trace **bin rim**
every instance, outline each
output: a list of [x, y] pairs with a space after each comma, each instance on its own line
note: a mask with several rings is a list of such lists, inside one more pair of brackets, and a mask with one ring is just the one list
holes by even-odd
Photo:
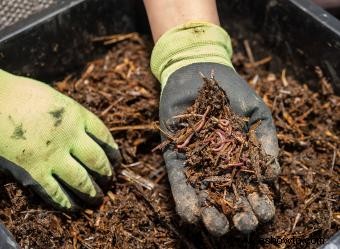
[[62, 1], [57, 1], [47, 8], [40, 11], [34, 13], [28, 17], [17, 22], [4, 28], [4, 29], [0, 30], [0, 43], [5, 42], [13, 37], [26, 31], [40, 24], [45, 22], [63, 12], [77, 5], [90, 0], [70, 0], [72, 1], [64, 0], [60, 0]]

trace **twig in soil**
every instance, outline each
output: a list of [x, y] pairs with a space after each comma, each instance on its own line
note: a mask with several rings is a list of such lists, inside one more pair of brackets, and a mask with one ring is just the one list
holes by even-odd
[[86, 242], [78, 236], [77, 235], [77, 240], [81, 242], [80, 243], [86, 248], [89, 249], [93, 249], [93, 247], [91, 246]]
[[264, 65], [268, 63], [272, 60], [272, 57], [270, 56], [268, 56], [258, 61], [256, 61], [253, 63], [245, 63], [245, 67], [248, 68], [253, 68], [257, 67], [261, 65]]
[[112, 131], [117, 131], [134, 130], [158, 130], [158, 128], [156, 124], [146, 124], [144, 125], [130, 125], [117, 127], [113, 127], [108, 130]]
[[110, 105], [104, 110], [100, 113], [101, 118], [102, 117], [106, 115], [107, 115], [107, 114], [116, 104], [117, 103], [113, 103]]
[[321, 194], [322, 193], [319, 193], [312, 195], [309, 199], [305, 200], [304, 206], [303, 209], [305, 209], [317, 199]]
[[256, 172], [252, 170], [242, 169], [239, 171], [244, 172], [251, 173], [252, 174], [256, 174]]
[[93, 42], [104, 42], [104, 45], [109, 45], [122, 41], [129, 39], [143, 43], [138, 33], [134, 32], [133, 33], [123, 34], [118, 34], [106, 36], [98, 37], [92, 39]]
[[289, 84], [286, 78], [286, 69], [283, 69], [281, 75], [281, 79], [284, 87], [287, 87]]
[[136, 162], [128, 164], [122, 164], [124, 163], [120, 164], [125, 168], [127, 168], [136, 167], [142, 165], [142, 162], [138, 161], [139, 162]]
[[229, 169], [235, 167], [240, 167], [244, 165], [244, 163], [242, 162], [238, 162], [240, 163], [231, 163], [226, 165], [222, 165], [221, 168], [225, 169]]
[[156, 184], [147, 179], [143, 178], [142, 176], [138, 175], [132, 171], [131, 170], [123, 169], [120, 173], [129, 181], [131, 181], [137, 183], [146, 188], [149, 190], [153, 190], [155, 188]]
[[250, 46], [249, 42], [248, 40], [244, 40], [244, 43], [243, 41], [245, 49], [250, 62], [251, 66], [254, 67], [255, 62], [251, 47]]
[[295, 220], [293, 224], [292, 229], [291, 231], [294, 232], [296, 226], [300, 219], [301, 215], [301, 213], [298, 213], [295, 218]]
[[249, 81], [251, 82], [249, 82], [251, 86], [255, 87], [257, 84], [260, 78], [261, 77], [257, 74], [252, 78], [253, 79]]
[[100, 113], [100, 116], [103, 117], [109, 113], [109, 111], [121, 101], [125, 98], [121, 97], [119, 99], [115, 101], [104, 110]]
[[35, 209], [31, 209], [29, 210], [21, 211], [20, 213], [26, 214], [27, 213], [34, 213], [38, 212], [39, 213], [47, 213], [45, 214], [50, 213], [62, 213], [62, 211], [52, 210], [45, 210]]
[[156, 152], [154, 151], [160, 150], [167, 146], [167, 145], [171, 143], [171, 142], [170, 140], [166, 140], [164, 141], [152, 149], [151, 152]]

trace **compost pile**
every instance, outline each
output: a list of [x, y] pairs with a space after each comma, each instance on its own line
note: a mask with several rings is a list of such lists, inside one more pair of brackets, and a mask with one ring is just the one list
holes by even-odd
[[262, 149], [255, 135], [255, 129], [260, 123], [260, 121], [251, 127], [248, 132], [244, 130], [248, 122], [247, 118], [239, 116], [232, 111], [230, 105], [228, 98], [223, 90], [213, 76], [210, 78], [202, 77], [204, 83], [199, 92], [197, 97], [192, 105], [187, 109], [185, 113], [173, 117], [175, 124], [171, 129], [176, 129], [171, 141], [179, 152], [185, 153], [186, 157], [186, 164], [185, 173], [190, 184], [198, 190], [203, 190], [207, 195], [207, 200], [204, 205], [216, 205], [225, 215], [229, 216], [237, 210], [243, 208], [239, 201], [240, 196], [246, 196], [251, 193], [256, 192], [269, 195], [272, 194], [263, 182], [265, 178], [267, 166], [271, 159]]
[[[266, 70], [270, 59], [252, 61], [241, 46], [241, 42], [234, 45], [236, 51], [233, 62], [239, 72], [260, 95], [271, 109], [277, 127], [280, 146], [280, 163], [283, 171], [277, 182], [279, 189], [275, 193], [276, 216], [273, 222], [262, 226], [248, 237], [234, 232], [230, 235], [219, 239], [211, 238], [206, 231], [189, 229], [181, 224], [175, 212], [163, 160], [160, 152], [150, 152], [160, 141], [157, 125], [158, 116], [159, 86], [149, 70], [149, 61], [151, 44], [145, 39], [136, 34], [111, 36], [105, 39], [108, 49], [107, 54], [89, 63], [81, 75], [70, 75], [56, 85], [58, 90], [72, 97], [98, 115], [110, 129], [119, 145], [123, 158], [123, 164], [117, 170], [117, 181], [107, 190], [103, 203], [96, 209], [87, 209], [78, 214], [70, 214], [57, 211], [46, 205], [32, 193], [19, 185], [12, 178], [0, 176], [0, 218], [14, 235], [22, 248], [221, 248], [278, 248], [273, 245], [262, 245], [253, 242], [260, 237], [308, 238], [315, 237], [328, 238], [338, 230], [340, 221], [339, 198], [339, 150], [340, 98], [334, 95], [328, 83], [323, 76], [321, 71], [317, 70], [316, 77], [323, 89], [317, 93], [310, 90], [307, 86], [296, 80], [283, 70], [281, 74], [274, 74]], [[286, 248], [297, 248], [293, 246], [286, 245]]]

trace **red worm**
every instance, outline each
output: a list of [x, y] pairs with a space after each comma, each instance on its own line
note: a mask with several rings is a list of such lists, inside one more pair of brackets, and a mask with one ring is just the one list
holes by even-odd
[[223, 143], [222, 142], [220, 146], [216, 148], [212, 148], [212, 151], [218, 152], [219, 151], [223, 149], [221, 148], [223, 148], [225, 144]]
[[216, 133], [219, 137], [221, 142], [224, 143], [226, 140], [225, 133], [221, 130], [217, 130]]
[[210, 143], [208, 142], [216, 143], [212, 140], [214, 140], [214, 137], [211, 135], [207, 137], [203, 142], [204, 143]]
[[233, 129], [229, 126], [226, 127], [220, 124], [218, 124], [218, 127], [222, 129], [228, 137], [229, 136], [231, 135], [231, 129]]
[[177, 148], [183, 148], [187, 146], [189, 144], [190, 140], [194, 134], [193, 132], [191, 135], [189, 135], [187, 139], [181, 144], [177, 145]]
[[200, 123], [196, 129], [195, 130], [196, 132], [200, 131], [203, 127], [206, 121], [206, 117], [211, 108], [212, 107], [208, 106], [207, 109], [203, 115], [202, 120], [198, 122]]

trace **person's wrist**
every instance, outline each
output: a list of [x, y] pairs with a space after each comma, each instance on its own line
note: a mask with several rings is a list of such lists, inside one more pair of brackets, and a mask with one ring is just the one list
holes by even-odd
[[209, 62], [225, 65], [233, 68], [231, 61], [232, 51], [231, 41], [229, 36], [225, 30], [219, 26], [211, 23], [200, 21], [192, 21], [173, 28], [169, 30], [160, 37], [153, 50], [151, 58], [151, 70], [156, 77], [161, 83], [163, 88], [169, 76], [177, 70], [185, 66], [196, 63]]

